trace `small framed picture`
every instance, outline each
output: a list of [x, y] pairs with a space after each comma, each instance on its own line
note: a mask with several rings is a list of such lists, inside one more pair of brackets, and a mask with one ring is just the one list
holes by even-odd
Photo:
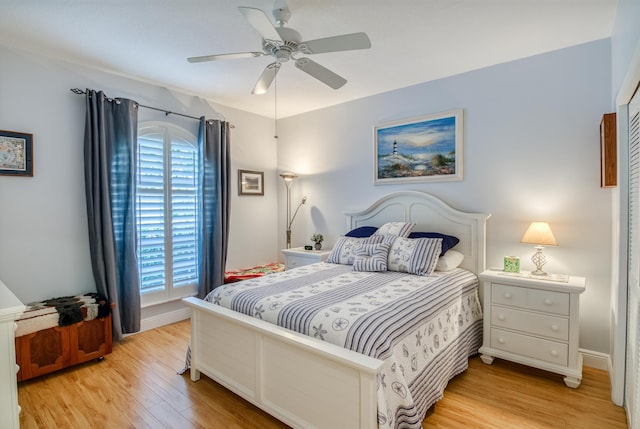
[[238, 189], [239, 195], [245, 195], [264, 196], [264, 173], [258, 171], [238, 170]]
[[28, 176], [33, 177], [33, 138], [32, 134], [20, 133], [0, 130], [0, 175]]

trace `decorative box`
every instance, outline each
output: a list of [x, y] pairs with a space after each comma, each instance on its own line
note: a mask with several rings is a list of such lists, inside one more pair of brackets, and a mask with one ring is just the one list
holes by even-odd
[[520, 271], [520, 261], [518, 257], [514, 256], [505, 256], [504, 259], [504, 271], [506, 272], [519, 273]]

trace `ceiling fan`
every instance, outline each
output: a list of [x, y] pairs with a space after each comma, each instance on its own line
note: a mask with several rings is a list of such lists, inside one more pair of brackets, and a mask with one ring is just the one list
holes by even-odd
[[291, 15], [290, 11], [287, 6], [275, 7], [272, 14], [279, 26], [274, 27], [267, 15], [260, 9], [248, 7], [238, 7], [239, 10], [262, 37], [262, 52], [245, 52], [191, 57], [187, 59], [190, 63], [267, 56], [275, 57], [275, 62], [267, 65], [253, 89], [251, 94], [262, 94], [266, 93], [283, 63], [293, 59], [297, 68], [317, 79], [335, 90], [341, 87], [348, 81], [341, 76], [312, 60], [301, 55], [307, 55], [350, 50], [367, 49], [371, 47], [371, 43], [366, 33], [362, 32], [304, 41], [296, 30], [285, 26]]

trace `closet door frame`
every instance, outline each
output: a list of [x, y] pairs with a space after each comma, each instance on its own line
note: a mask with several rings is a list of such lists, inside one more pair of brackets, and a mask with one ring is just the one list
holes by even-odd
[[629, 227], [628, 223], [629, 209], [629, 168], [628, 164], [629, 144], [629, 131], [628, 126], [629, 104], [640, 83], [640, 43], [638, 43], [624, 80], [621, 85], [616, 100], [617, 125], [618, 187], [614, 188], [613, 201], [613, 219], [617, 219], [617, 224], [612, 225], [613, 247], [611, 321], [611, 327], [612, 345], [610, 349], [610, 364], [611, 398], [613, 403], [620, 406], [624, 405], [626, 366], [626, 361], [628, 294], [628, 242]]

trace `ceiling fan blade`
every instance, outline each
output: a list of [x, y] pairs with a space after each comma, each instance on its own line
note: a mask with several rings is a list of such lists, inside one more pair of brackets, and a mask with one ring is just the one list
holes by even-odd
[[187, 61], [191, 63], [195, 63], [211, 61], [224, 60], [247, 58], [259, 57], [265, 55], [264, 53], [260, 52], [245, 52], [241, 53], [235, 53], [212, 55], [193, 57], [187, 58]]
[[369, 38], [366, 33], [362, 32], [350, 34], [330, 37], [312, 40], [303, 42], [298, 45], [299, 50], [307, 54], [315, 54], [340, 51], [364, 49], [367, 49], [371, 47], [371, 43]]
[[268, 65], [264, 70], [262, 74], [256, 83], [251, 93], [255, 95], [260, 95], [266, 93], [271, 84], [280, 68], [281, 64], [275, 62]]
[[262, 10], [256, 8], [244, 7], [237, 7], [240, 11], [254, 28], [260, 33], [263, 39], [268, 40], [283, 42], [280, 36], [267, 16]]
[[348, 82], [347, 80], [323, 66], [307, 58], [301, 58], [295, 61], [295, 66], [301, 70], [324, 83], [334, 89], [338, 89]]

